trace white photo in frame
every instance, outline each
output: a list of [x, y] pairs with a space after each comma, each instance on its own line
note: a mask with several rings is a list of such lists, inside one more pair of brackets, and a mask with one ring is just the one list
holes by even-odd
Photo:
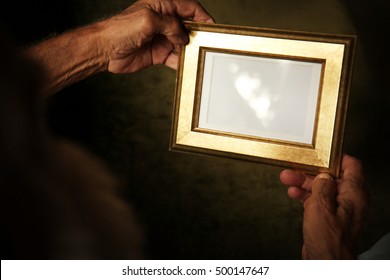
[[210, 51], [205, 51], [202, 92], [199, 116], [199, 127], [223, 132], [227, 132], [307, 144], [312, 144], [317, 108], [321, 77], [322, 63], [302, 61], [283, 58], [272, 58], [257, 56], [250, 56]]

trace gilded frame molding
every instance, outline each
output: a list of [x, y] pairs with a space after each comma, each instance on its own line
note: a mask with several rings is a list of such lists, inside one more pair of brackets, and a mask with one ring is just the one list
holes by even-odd
[[[170, 150], [217, 156], [222, 156], [242, 160], [246, 160], [301, 170], [309, 174], [316, 174], [320, 172], [326, 172], [335, 177], [339, 176], [345, 124], [355, 50], [356, 36], [317, 33], [216, 24], [185, 22], [190, 38], [189, 44], [183, 47], [179, 56], [179, 64], [177, 73]], [[321, 73], [319, 77], [313, 131], [310, 143], [303, 143], [287, 140], [222, 130], [199, 127], [200, 106], [205, 67], [205, 53], [225, 53], [228, 59], [230, 54], [251, 58], [255, 57], [279, 60], [284, 59], [295, 61], [321, 63]]]

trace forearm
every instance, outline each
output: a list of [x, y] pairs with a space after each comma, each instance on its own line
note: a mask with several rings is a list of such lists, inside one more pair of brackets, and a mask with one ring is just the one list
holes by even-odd
[[44, 86], [42, 90], [44, 95], [48, 95], [57, 92], [65, 87], [99, 72], [106, 71], [119, 74], [132, 73], [156, 64], [163, 64], [176, 69], [178, 59], [175, 47], [188, 43], [188, 36], [183, 27], [180, 18], [190, 18], [201, 21], [213, 21], [211, 17], [196, 0], [139, 0], [122, 12], [104, 20], [63, 34], [26, 49], [26, 53], [28, 57], [39, 64], [43, 71], [42, 82]]
[[102, 25], [100, 22], [95, 24], [73, 30], [52, 38], [30, 47], [25, 50], [27, 57], [37, 63], [42, 68], [42, 95], [49, 95], [57, 92], [62, 89], [90, 76], [107, 69], [108, 60], [104, 51], [99, 46], [100, 36]]

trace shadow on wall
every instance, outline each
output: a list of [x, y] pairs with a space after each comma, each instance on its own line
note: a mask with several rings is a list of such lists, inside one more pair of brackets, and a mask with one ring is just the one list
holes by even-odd
[[[175, 72], [160, 65], [131, 75], [119, 76], [104, 74], [86, 80], [59, 93], [50, 100], [47, 113], [50, 127], [56, 134], [74, 140], [105, 160], [121, 179], [125, 182], [129, 201], [134, 204], [146, 230], [148, 259], [300, 259], [302, 206], [287, 199], [285, 188], [278, 181], [280, 169], [276, 167], [218, 158], [168, 152], [175, 81]], [[369, 225], [363, 234], [359, 250], [364, 250], [390, 229], [389, 223], [390, 207], [387, 201], [390, 197], [385, 176], [375, 172], [383, 171], [386, 163], [381, 158], [389, 158], [389, 147], [384, 143], [385, 109], [389, 107], [389, 99], [384, 86], [385, 76], [383, 35], [378, 27], [384, 25], [384, 1], [370, 1], [370, 8], [353, 1], [321, 0], [317, 1], [303, 0], [298, 1], [282, 0], [226, 0], [222, 1], [202, 0], [203, 4], [219, 23], [333, 33], [354, 34], [360, 36], [349, 110], [344, 150], [363, 159], [366, 164], [368, 184], [372, 191], [373, 205]], [[45, 24], [28, 26], [24, 30], [16, 29], [19, 42], [24, 43], [41, 39], [43, 32], [48, 34], [98, 19], [126, 7], [129, 1], [71, 1], [57, 3], [47, 6], [49, 1], [40, 1], [24, 16], [31, 21], [39, 15]]]

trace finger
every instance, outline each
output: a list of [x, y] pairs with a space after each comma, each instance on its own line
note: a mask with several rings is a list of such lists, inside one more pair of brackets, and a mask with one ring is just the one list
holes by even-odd
[[352, 181], [356, 183], [361, 187], [365, 186], [364, 185], [364, 176], [363, 167], [361, 161], [354, 157], [345, 154], [343, 155], [342, 164], [342, 174], [341, 179], [343, 180], [347, 180]]
[[175, 0], [167, 1], [159, 0], [161, 1], [151, 0], [142, 0], [137, 3], [141, 4], [145, 4], [149, 7], [155, 11], [159, 13], [166, 14], [179, 17], [183, 19], [191, 19], [195, 21], [209, 22], [213, 23], [214, 19], [211, 16], [203, 7], [198, 1], [194, 0]]
[[312, 176], [307, 175], [301, 171], [291, 170], [285, 169], [287, 170], [283, 170], [280, 174], [280, 180], [284, 185], [300, 187], [308, 191], [310, 191], [312, 186], [313, 178]]
[[357, 235], [364, 223], [367, 216], [367, 211], [369, 203], [369, 195], [364, 182], [364, 175], [362, 163], [358, 159], [348, 155], [344, 155], [342, 162], [342, 174], [339, 183], [339, 193], [337, 200], [339, 205], [338, 216], [342, 222], [343, 226], [351, 232], [351, 238], [353, 238]]
[[179, 69], [178, 68], [178, 63], [179, 59], [178, 56], [181, 51], [182, 47], [182, 45], [174, 45], [174, 48], [168, 56], [165, 62], [165, 65], [175, 70]]
[[176, 54], [172, 53], [170, 53], [166, 60], [165, 64], [166, 66], [171, 68], [175, 70], [177, 70], [178, 66], [178, 56]]
[[194, 20], [195, 21], [208, 22], [213, 23], [215, 22], [213, 18], [204, 8], [198, 1], [192, 0], [174, 0], [173, 2], [175, 3], [177, 16], [178, 15], [182, 18], [190, 18]]
[[168, 15], [160, 14], [156, 14], [158, 15], [156, 21], [157, 19], [156, 27], [158, 27], [157, 33], [164, 35], [173, 45], [177, 45], [184, 44], [188, 43], [189, 38], [183, 27], [181, 23], [176, 17]]
[[352, 216], [357, 219], [364, 215], [368, 207], [368, 202], [369, 198], [368, 193], [364, 181], [364, 174], [362, 164], [358, 159], [348, 155], [344, 155], [342, 162], [342, 173], [341, 177], [338, 182], [338, 190], [339, 194], [338, 198], [338, 202], [340, 206], [340, 214], [343, 213], [343, 215], [339, 215], [345, 219], [345, 220], [352, 219]]
[[287, 192], [288, 196], [292, 199], [297, 200], [303, 203], [305, 202], [308, 197], [310, 197], [311, 193], [311, 192], [305, 190], [299, 187], [296, 187], [292, 186], [288, 188]]
[[175, 45], [174, 45], [164, 36], [156, 36], [153, 41], [152, 44], [152, 64], [154, 65], [159, 64], [163, 64], [171, 68], [176, 69], [177, 69], [178, 60], [178, 56], [177, 55], [180, 48]]

